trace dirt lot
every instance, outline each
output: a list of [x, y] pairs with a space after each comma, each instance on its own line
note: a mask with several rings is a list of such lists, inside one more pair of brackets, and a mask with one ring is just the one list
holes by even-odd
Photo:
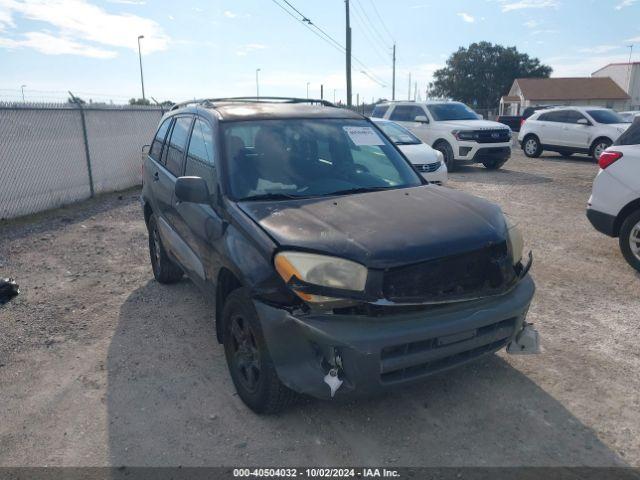
[[640, 465], [640, 354], [637, 347], [640, 318], [639, 277], [623, 260], [615, 240], [596, 233], [585, 219], [584, 208], [597, 167], [586, 159], [563, 159], [546, 155], [534, 161], [516, 153], [502, 171], [491, 172], [479, 167], [467, 167], [452, 175], [451, 186], [494, 200], [518, 221], [535, 256], [533, 272], [538, 288], [529, 316], [541, 333], [545, 352], [538, 356], [510, 357], [503, 352], [387, 396], [345, 404], [309, 400], [278, 416], [257, 417], [236, 396], [226, 369], [222, 347], [214, 341], [212, 304], [187, 279], [172, 287], [154, 282], [147, 257], [146, 235], [135, 190], [0, 226], [0, 275], [16, 276], [23, 293], [0, 311], [0, 465], [341, 465], [550, 465]]

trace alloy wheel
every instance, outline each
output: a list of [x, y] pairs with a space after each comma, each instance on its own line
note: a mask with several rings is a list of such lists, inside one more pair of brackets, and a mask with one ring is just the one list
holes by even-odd
[[596, 161], [600, 156], [607, 147], [608, 149], [608, 145], [605, 143], [600, 143], [596, 145], [594, 149], [594, 156], [596, 157]]
[[261, 361], [255, 335], [249, 323], [241, 315], [235, 315], [231, 321], [231, 344], [232, 350], [233, 366], [238, 374], [238, 378], [245, 389], [251, 392], [255, 392], [258, 388], [261, 377]]
[[537, 150], [537, 143], [534, 139], [530, 139], [526, 141], [525, 145], [525, 149], [526, 153], [530, 155], [534, 155]]
[[631, 251], [634, 256], [640, 261], [640, 221], [634, 225], [634, 226], [631, 230], [629, 237], [629, 242]]

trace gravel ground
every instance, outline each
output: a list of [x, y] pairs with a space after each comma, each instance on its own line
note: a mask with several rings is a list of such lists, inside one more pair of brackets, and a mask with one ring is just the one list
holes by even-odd
[[0, 225], [0, 276], [16, 276], [23, 293], [0, 310], [0, 465], [262, 465], [519, 466], [640, 465], [640, 356], [637, 346], [640, 305], [638, 290], [640, 278], [623, 260], [615, 240], [596, 233], [588, 223], [583, 212], [597, 167], [586, 158], [564, 159], [546, 154], [538, 160], [526, 159], [517, 152], [501, 171], [491, 172], [479, 167], [466, 167], [451, 175], [451, 186], [494, 200], [518, 221], [535, 256], [533, 273], [538, 289], [529, 316], [540, 331], [544, 349], [540, 356], [514, 357], [501, 353], [385, 396], [349, 403], [307, 401], [278, 416], [259, 417], [247, 410], [236, 395], [225, 367], [223, 348], [214, 341], [213, 306], [187, 279], [173, 287], [154, 282], [147, 257], [146, 234], [135, 190], [108, 196], [83, 204]]

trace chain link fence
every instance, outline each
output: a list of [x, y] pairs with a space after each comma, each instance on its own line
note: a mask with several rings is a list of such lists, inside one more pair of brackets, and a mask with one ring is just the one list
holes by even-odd
[[54, 208], [89, 198], [95, 194], [127, 188], [141, 183], [141, 147], [150, 141], [164, 111], [161, 107], [103, 106], [70, 104], [40, 104], [0, 103], [0, 219], [12, 218]]

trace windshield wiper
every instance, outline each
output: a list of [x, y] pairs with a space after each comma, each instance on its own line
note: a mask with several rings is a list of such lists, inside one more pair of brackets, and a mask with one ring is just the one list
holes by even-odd
[[265, 193], [263, 194], [259, 194], [246, 197], [240, 199], [237, 201], [250, 201], [271, 200], [280, 200], [297, 199], [304, 198], [303, 196], [299, 196], [282, 193]]
[[406, 142], [398, 141], [400, 142], [395, 142], [396, 145], [410, 145], [419, 144], [422, 142], [410, 141], [404, 141]]
[[358, 187], [350, 189], [340, 190], [332, 192], [326, 194], [327, 196], [334, 195], [351, 194], [371, 192], [375, 191], [393, 189], [399, 187], [383, 186], [374, 186], [370, 187]]

